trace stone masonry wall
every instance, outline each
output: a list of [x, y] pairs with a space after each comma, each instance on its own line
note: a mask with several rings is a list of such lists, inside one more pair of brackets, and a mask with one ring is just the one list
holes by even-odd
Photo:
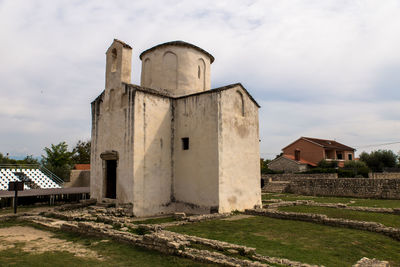
[[400, 179], [400, 173], [398, 172], [385, 172], [381, 173], [369, 173], [368, 176], [369, 178], [378, 179]]
[[355, 178], [342, 178], [338, 179], [294, 179], [287, 188], [287, 192], [292, 193], [306, 195], [331, 196], [349, 197], [370, 198], [393, 199], [400, 199], [400, 179], [377, 179]]
[[65, 188], [70, 187], [89, 187], [90, 185], [90, 170], [71, 170], [70, 175], [70, 179], [69, 181], [64, 183], [64, 186]]
[[289, 173], [285, 173], [283, 174], [262, 174], [262, 179], [264, 179], [266, 183], [267, 182], [268, 182], [270, 178], [272, 181], [289, 181], [300, 178], [316, 178], [327, 179], [329, 178], [334, 179], [338, 178], [338, 177], [337, 173], [331, 173], [311, 174], [299, 174]]

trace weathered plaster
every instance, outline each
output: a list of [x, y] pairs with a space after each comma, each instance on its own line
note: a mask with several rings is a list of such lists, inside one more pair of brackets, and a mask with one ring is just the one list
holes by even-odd
[[[200, 49], [188, 46], [161, 46], [143, 54], [142, 87], [130, 84], [130, 65], [131, 48], [122, 42], [116, 40], [107, 51], [106, 89], [92, 104], [91, 196], [99, 201], [104, 200], [106, 181], [106, 155], [117, 155], [116, 203], [132, 203], [132, 211], [137, 216], [148, 216], [179, 211], [199, 213], [228, 212], [234, 210], [243, 210], [261, 204], [258, 122], [258, 105], [248, 92], [239, 84], [232, 85], [210, 90], [210, 65], [212, 61], [208, 54]], [[183, 149], [182, 138], [189, 138], [189, 150]]]

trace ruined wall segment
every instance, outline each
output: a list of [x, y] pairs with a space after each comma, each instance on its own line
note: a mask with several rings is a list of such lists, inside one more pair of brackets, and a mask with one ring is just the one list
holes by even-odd
[[181, 41], [175, 41], [158, 45], [143, 52], [140, 56], [142, 63], [141, 86], [156, 89], [165, 89], [174, 96], [181, 96], [211, 89], [210, 74], [211, 63], [215, 60], [212, 55], [200, 48], [191, 44]]

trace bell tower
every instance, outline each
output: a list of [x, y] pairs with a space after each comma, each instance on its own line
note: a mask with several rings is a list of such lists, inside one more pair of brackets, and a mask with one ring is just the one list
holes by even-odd
[[119, 40], [115, 39], [111, 45], [108, 49], [106, 53], [106, 79], [105, 89], [107, 90], [120, 87], [122, 82], [127, 83], [131, 83], [131, 68], [132, 52], [132, 48], [127, 44]]

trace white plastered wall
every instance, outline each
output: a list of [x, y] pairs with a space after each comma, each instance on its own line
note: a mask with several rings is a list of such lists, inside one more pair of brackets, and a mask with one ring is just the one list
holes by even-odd
[[134, 150], [134, 163], [133, 186], [134, 192], [133, 211], [136, 216], [144, 216], [160, 214], [172, 212], [174, 207], [171, 203], [171, 182], [172, 178], [171, 169], [171, 109], [171, 99], [141, 92], [136, 90], [135, 103]]
[[219, 138], [219, 212], [229, 212], [233, 210], [243, 210], [249, 208], [254, 208], [255, 205], [261, 205], [260, 166], [259, 141], [258, 114], [258, 108], [241, 87], [241, 86], [226, 90], [220, 93], [221, 98], [219, 102], [219, 130], [218, 134]]
[[132, 98], [132, 91], [125, 91], [124, 87], [104, 91], [103, 101], [96, 100], [93, 104], [92, 125], [91, 177], [90, 181], [91, 197], [101, 201], [105, 195], [105, 169], [104, 161], [100, 158], [100, 154], [104, 152], [113, 150], [118, 152], [119, 158], [117, 162], [117, 167], [116, 192], [118, 203], [133, 203], [133, 179], [132, 181], [133, 168], [132, 164], [133, 160], [133, 146], [132, 142], [133, 130], [133, 102], [128, 100]]
[[[210, 90], [211, 85], [210, 76], [210, 69], [211, 65], [210, 60], [205, 54], [193, 48], [172, 45], [170, 46], [164, 46], [148, 52], [143, 56], [142, 61], [141, 86], [156, 89], [164, 89], [174, 96], [180, 96], [203, 91]], [[199, 67], [200, 69], [200, 76], [199, 73]]]
[[[174, 180], [174, 194], [177, 210], [194, 213], [209, 213], [211, 208], [218, 206], [218, 152], [217, 119], [218, 111], [217, 102], [218, 96], [214, 93], [191, 96], [176, 100], [174, 107], [174, 124], [175, 122], [173, 161], [174, 166], [173, 170]], [[189, 149], [183, 151], [182, 140], [185, 136], [189, 138]]]

